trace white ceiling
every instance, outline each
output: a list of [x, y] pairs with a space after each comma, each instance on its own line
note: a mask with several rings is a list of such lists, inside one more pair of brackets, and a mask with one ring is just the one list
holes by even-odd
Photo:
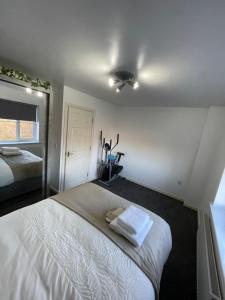
[[[0, 59], [51, 81], [59, 81], [104, 100], [123, 105], [187, 106], [225, 105], [225, 0], [124, 0], [60, 0], [19, 0], [15, 1], [1, 0], [0, 17]], [[140, 84], [140, 89], [136, 91], [126, 88], [118, 95], [108, 87], [108, 77], [110, 72], [118, 69], [123, 69], [134, 72], [138, 77]]]

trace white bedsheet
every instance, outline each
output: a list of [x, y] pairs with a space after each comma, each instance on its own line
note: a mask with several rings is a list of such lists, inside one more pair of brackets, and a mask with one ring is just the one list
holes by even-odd
[[11, 184], [14, 183], [14, 177], [11, 169], [7, 163], [1, 158], [0, 159], [0, 187], [6, 186]]
[[[129, 258], [110, 240], [102, 233], [78, 215], [51, 199], [48, 199], [0, 218], [0, 299], [9, 300], [27, 300], [31, 299], [40, 300], [55, 299], [59, 300], [82, 299], [139, 299], [146, 299], [151, 300], [155, 299], [153, 286], [149, 280], [133, 261]], [[159, 259], [164, 263], [171, 247], [171, 238], [166, 230], [165, 223], [162, 219], [154, 215], [154, 225], [152, 229], [152, 240], [157, 239], [155, 251], [158, 251]]]

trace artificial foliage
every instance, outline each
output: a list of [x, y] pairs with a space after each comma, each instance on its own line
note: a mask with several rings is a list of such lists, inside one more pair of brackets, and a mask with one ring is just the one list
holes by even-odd
[[8, 68], [4, 66], [0, 66], [0, 75], [4, 75], [14, 79], [20, 80], [30, 84], [33, 87], [40, 87], [45, 89], [49, 89], [50, 87], [50, 83], [47, 81], [40, 80], [39, 78], [33, 78], [31, 77], [25, 73], [11, 68]]

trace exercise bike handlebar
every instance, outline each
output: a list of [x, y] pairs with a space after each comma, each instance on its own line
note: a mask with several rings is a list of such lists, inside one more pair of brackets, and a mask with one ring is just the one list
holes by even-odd
[[[119, 143], [119, 134], [118, 132], [115, 145], [112, 147], [112, 139], [110, 139], [110, 144], [109, 142], [110, 149], [110, 153]], [[106, 141], [105, 142], [105, 138], [103, 138], [103, 133], [101, 129], [100, 134], [100, 140], [102, 149], [104, 149]]]
[[117, 134], [117, 140], [115, 145], [111, 148], [111, 153], [112, 151], [119, 143], [119, 134]]

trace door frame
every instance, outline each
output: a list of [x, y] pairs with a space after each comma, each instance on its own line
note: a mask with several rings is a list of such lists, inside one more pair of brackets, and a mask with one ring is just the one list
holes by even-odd
[[93, 138], [94, 134], [95, 119], [96, 111], [93, 109], [69, 103], [64, 103], [63, 108], [63, 119], [62, 121], [63, 127], [62, 127], [61, 144], [60, 167], [59, 182], [59, 191], [61, 192], [65, 190], [65, 182], [66, 162], [66, 155], [67, 141], [68, 121], [69, 108], [71, 107], [73, 108], [82, 110], [87, 111], [92, 113], [93, 123], [92, 121], [91, 136], [91, 148], [89, 156], [89, 164], [88, 175], [87, 179], [89, 179], [90, 173], [90, 164], [93, 148]]

